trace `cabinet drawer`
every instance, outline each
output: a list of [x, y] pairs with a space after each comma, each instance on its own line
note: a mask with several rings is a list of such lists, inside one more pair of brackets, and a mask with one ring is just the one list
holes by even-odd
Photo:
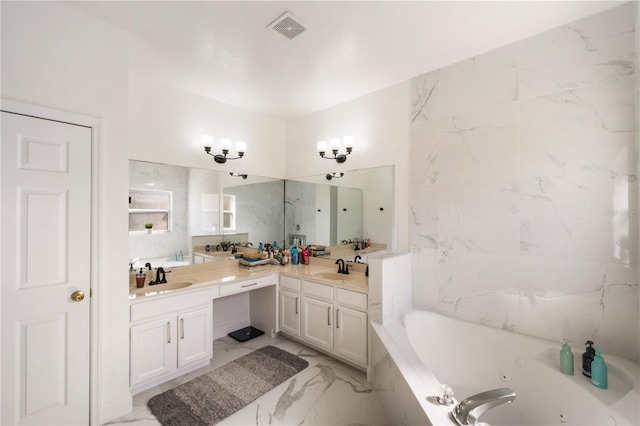
[[304, 294], [324, 299], [331, 301], [333, 300], [333, 287], [326, 285], [308, 281], [304, 280]]
[[338, 287], [336, 300], [338, 304], [348, 306], [365, 311], [368, 309], [367, 296], [366, 294], [352, 291], [341, 288]]
[[262, 277], [250, 280], [246, 280], [222, 285], [221, 284], [219, 292], [221, 297], [224, 296], [236, 293], [239, 293], [252, 290], [258, 288], [276, 284], [277, 277], [272, 276]]
[[188, 309], [206, 304], [211, 306], [212, 292], [207, 289], [206, 290], [170, 297], [159, 300], [134, 304], [130, 306], [131, 323], [167, 314], [168, 313]]
[[301, 281], [300, 279], [287, 276], [280, 276], [280, 286], [281, 288], [295, 291], [299, 292], [301, 289]]

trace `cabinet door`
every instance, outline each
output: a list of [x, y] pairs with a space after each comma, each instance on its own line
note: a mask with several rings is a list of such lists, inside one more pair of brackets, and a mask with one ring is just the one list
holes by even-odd
[[367, 361], [367, 314], [363, 312], [358, 311], [338, 305], [336, 306], [335, 331], [335, 353], [358, 364], [366, 365]]
[[285, 291], [280, 291], [280, 330], [295, 336], [300, 336], [300, 301], [301, 295]]
[[332, 350], [333, 346], [333, 305], [329, 303], [311, 298], [307, 297], [302, 297], [302, 335], [303, 339], [324, 349]]
[[206, 307], [194, 311], [178, 315], [178, 360], [177, 364], [179, 368], [197, 361], [207, 360], [212, 357], [212, 314], [211, 307]]
[[131, 386], [135, 385], [171, 372], [176, 370], [177, 345], [176, 324], [175, 318], [168, 318], [137, 326], [131, 327], [130, 332], [131, 345], [130, 362]]

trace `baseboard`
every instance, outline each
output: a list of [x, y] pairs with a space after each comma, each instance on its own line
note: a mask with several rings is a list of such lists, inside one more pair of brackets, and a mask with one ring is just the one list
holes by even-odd
[[170, 374], [164, 375], [155, 379], [149, 381], [132, 387], [130, 389], [132, 395], [136, 395], [139, 393], [154, 387], [158, 385], [178, 377], [183, 376], [187, 374], [200, 368], [208, 366], [210, 363], [210, 359], [206, 359], [190, 365], [176, 370]]
[[113, 402], [103, 404], [101, 409], [98, 421], [99, 424], [103, 424], [121, 416], [128, 414], [132, 411], [132, 397], [131, 393], [127, 393], [127, 395]]
[[250, 319], [249, 317], [231, 322], [221, 325], [217, 326], [213, 328], [213, 340], [216, 340], [225, 336], [229, 333], [237, 330], [242, 328], [250, 326]]

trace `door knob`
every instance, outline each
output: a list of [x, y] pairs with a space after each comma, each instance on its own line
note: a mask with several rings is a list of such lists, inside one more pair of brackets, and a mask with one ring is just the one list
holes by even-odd
[[83, 300], [85, 296], [84, 292], [79, 290], [74, 292], [73, 292], [70, 297], [72, 301], [77, 302], [79, 302]]

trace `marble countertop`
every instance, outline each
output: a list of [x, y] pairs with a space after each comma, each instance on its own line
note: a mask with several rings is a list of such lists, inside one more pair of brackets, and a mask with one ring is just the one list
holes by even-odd
[[[147, 282], [143, 288], [136, 288], [135, 280], [130, 284], [129, 293], [130, 302], [133, 303], [163, 296], [165, 297], [218, 285], [228, 284], [249, 279], [253, 279], [280, 273], [290, 276], [302, 278], [337, 286], [361, 292], [368, 292], [368, 280], [364, 272], [365, 265], [350, 265], [350, 273], [341, 279], [328, 279], [317, 274], [334, 274], [338, 271], [333, 261], [325, 259], [312, 259], [309, 265], [300, 264], [283, 266], [271, 265], [249, 268], [239, 267], [238, 259], [186, 266], [174, 269], [166, 273], [167, 284], [148, 286], [149, 276]], [[187, 287], [175, 289], [170, 289], [171, 284], [190, 283]], [[155, 278], [155, 270], [149, 273]]]

